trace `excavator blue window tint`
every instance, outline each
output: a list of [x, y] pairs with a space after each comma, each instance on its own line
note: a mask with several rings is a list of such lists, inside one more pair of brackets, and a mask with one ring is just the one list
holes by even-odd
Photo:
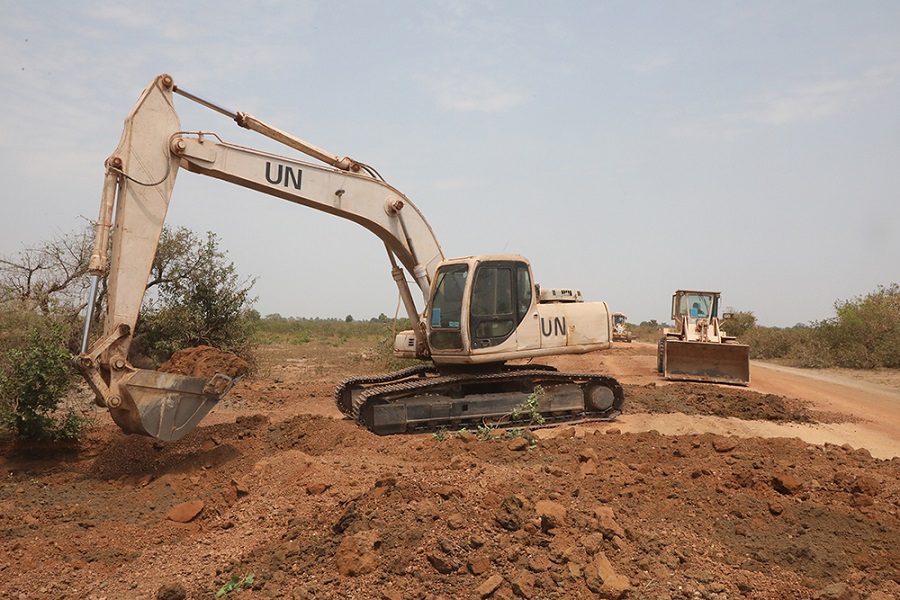
[[441, 313], [441, 308], [432, 308], [432, 327], [440, 327], [441, 321], [440, 317]]

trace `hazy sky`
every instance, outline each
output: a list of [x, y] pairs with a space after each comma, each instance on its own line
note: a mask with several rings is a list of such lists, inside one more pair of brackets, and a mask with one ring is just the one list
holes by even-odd
[[[118, 144], [124, 118], [152, 77], [169, 72], [180, 87], [237, 111], [244, 111], [323, 148], [371, 164], [425, 213], [448, 256], [515, 252], [530, 258], [536, 280], [545, 287], [572, 286], [628, 315], [630, 321], [667, 320], [671, 293], [678, 288], [720, 289], [726, 306], [754, 312], [762, 325], [786, 326], [833, 316], [833, 304], [900, 280], [900, 1], [787, 1], [683, 2], [410, 1], [94, 2], [0, 0], [0, 171], [3, 198], [0, 255], [14, 256], [21, 248], [80, 228], [97, 217], [105, 160]], [[382, 242], [356, 224], [185, 171], [178, 176], [167, 223], [215, 233], [241, 275], [256, 276], [257, 309], [265, 315], [367, 318], [396, 310], [397, 296]], [[227, 141], [292, 155], [221, 116], [175, 97], [184, 129], [214, 131]]]

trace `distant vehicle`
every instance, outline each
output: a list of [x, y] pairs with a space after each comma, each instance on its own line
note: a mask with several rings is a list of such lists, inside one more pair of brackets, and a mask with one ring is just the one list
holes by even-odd
[[627, 319], [626, 315], [620, 312], [616, 312], [612, 314], [612, 321], [613, 325], [612, 336], [613, 341], [625, 342], [632, 343], [632, 334], [627, 328]]
[[[736, 343], [734, 338], [721, 329], [718, 314], [720, 292], [685, 290], [677, 290], [672, 298], [672, 317], [674, 321], [674, 329], [664, 329], [664, 336], [658, 343], [658, 370], [667, 379], [748, 385], [750, 381], [749, 356], [749, 346]], [[730, 313], [724, 313], [723, 321], [731, 317]]]

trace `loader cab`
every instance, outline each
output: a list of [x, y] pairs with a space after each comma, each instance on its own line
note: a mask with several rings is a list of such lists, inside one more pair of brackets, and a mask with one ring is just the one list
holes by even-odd
[[672, 306], [672, 318], [676, 320], [686, 316], [692, 319], [711, 319], [717, 317], [718, 313], [718, 304], [720, 293], [716, 292], [693, 291], [679, 290], [673, 295]]
[[499, 345], [510, 337], [524, 318], [534, 301], [534, 288], [529, 264], [524, 259], [518, 260], [512, 257], [485, 258], [471, 257], [447, 262], [439, 267], [436, 273], [432, 296], [427, 313], [429, 328], [429, 346], [436, 351], [465, 351]]
[[622, 313], [617, 312], [612, 314], [612, 321], [614, 326], [626, 326], [627, 317]]

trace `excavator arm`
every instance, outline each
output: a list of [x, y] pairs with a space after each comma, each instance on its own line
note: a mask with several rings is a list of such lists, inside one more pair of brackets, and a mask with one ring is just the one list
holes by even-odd
[[[392, 273], [411, 321], [415, 324], [417, 355], [428, 357], [422, 321], [399, 261], [415, 282], [426, 299], [436, 267], [444, 257], [432, 229], [418, 209], [400, 192], [379, 178], [372, 168], [348, 158], [340, 158], [268, 125], [245, 113], [233, 113], [178, 89], [169, 75], [160, 75], [150, 83], [126, 119], [122, 138], [115, 153], [106, 161], [106, 173], [90, 268], [93, 281], [81, 353], [75, 363], [95, 393], [97, 405], [108, 407], [115, 422], [126, 432], [142, 434], [168, 441], [178, 439], [195, 427], [235, 381], [220, 373], [209, 380], [135, 368], [128, 361], [128, 351], [178, 171], [181, 167], [356, 222], [383, 240], [392, 266]], [[233, 118], [239, 124], [326, 163], [328, 167], [225, 143], [214, 134], [183, 131], [172, 99], [175, 92]], [[88, 348], [87, 341], [97, 280], [106, 270], [109, 255], [107, 308], [102, 335]]]

